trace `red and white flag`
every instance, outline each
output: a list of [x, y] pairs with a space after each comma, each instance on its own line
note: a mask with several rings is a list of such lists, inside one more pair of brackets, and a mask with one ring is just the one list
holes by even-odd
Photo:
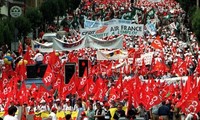
[[43, 82], [46, 86], [50, 86], [53, 81], [55, 80], [55, 76], [50, 66], [51, 65], [48, 65], [46, 71], [42, 80], [43, 80]]
[[161, 49], [162, 51], [163, 46], [163, 42], [161, 41], [160, 36], [157, 36], [156, 39], [155, 38], [151, 44], [151, 46], [155, 49]]

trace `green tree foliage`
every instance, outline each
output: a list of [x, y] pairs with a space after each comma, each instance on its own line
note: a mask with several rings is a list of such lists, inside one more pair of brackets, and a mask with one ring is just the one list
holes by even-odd
[[42, 4], [40, 8], [40, 10], [42, 13], [44, 19], [47, 24], [52, 24], [55, 19], [56, 16], [58, 18], [60, 16], [66, 16], [67, 11], [72, 11], [76, 9], [79, 5], [80, 4], [80, 0], [48, 0], [43, 3]]
[[20, 38], [26, 36], [27, 36], [27, 34], [31, 32], [31, 24], [28, 18], [24, 17], [25, 16], [21, 16], [15, 19], [14, 20], [14, 24], [17, 29], [18, 29], [18, 34], [19, 32], [18, 37]]
[[31, 25], [31, 28], [34, 29], [41, 26], [42, 20], [42, 14], [39, 10], [38, 8], [29, 8], [26, 10], [25, 17], [30, 21]]
[[56, 4], [54, 4], [53, 0], [48, 0], [43, 3], [42, 4], [40, 8], [40, 10], [41, 12], [45, 23], [50, 24], [52, 24], [55, 18], [57, 10], [56, 9]]
[[181, 7], [187, 12], [191, 10], [192, 7], [192, 10], [195, 5], [196, 7], [196, 0], [175, 0], [180, 3]]
[[69, 5], [69, 9], [72, 10], [74, 10], [79, 7], [79, 5], [81, 1], [82, 0], [68, 0]]
[[8, 44], [9, 45], [13, 40], [14, 42], [14, 25], [13, 21], [11, 21], [8, 19], [3, 19], [5, 20], [0, 20], [0, 45], [4, 44]]
[[192, 17], [192, 28], [196, 35], [199, 41], [200, 39], [200, 28], [199, 30], [200, 26], [200, 9], [196, 10]]
[[0, 7], [1, 7], [5, 4], [5, 0], [0, 0]]
[[46, 1], [41, 5], [40, 10], [42, 13], [43, 17], [47, 24], [52, 24], [55, 19], [55, 17], [63, 16], [66, 15], [66, 11], [68, 8], [68, 3], [66, 1], [68, 0], [49, 0], [47, 1]]

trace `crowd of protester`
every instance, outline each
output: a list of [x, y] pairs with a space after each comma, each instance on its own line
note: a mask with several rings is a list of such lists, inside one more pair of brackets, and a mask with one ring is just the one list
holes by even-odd
[[[156, 19], [156, 34], [153, 35], [145, 28], [143, 37], [124, 35], [123, 41], [124, 41], [123, 49], [127, 50], [134, 49], [134, 57], [136, 58], [142, 54], [152, 52], [154, 52], [153, 59], [151, 65], [145, 65], [147, 71], [141, 73], [142, 66], [136, 66], [127, 71], [124, 71], [124, 77], [138, 75], [142, 80], [151, 78], [158, 79], [170, 78], [180, 76], [186, 76], [193, 75], [198, 77], [198, 73], [197, 69], [200, 56], [198, 43], [194, 33], [189, 30], [189, 21], [185, 13], [177, 2], [171, 0], [157, 3], [152, 3], [145, 0], [138, 1], [137, 3], [131, 4], [130, 1], [101, 1], [83, 0], [80, 5], [80, 6], [72, 15], [75, 20], [71, 24], [76, 30], [83, 27], [84, 19], [85, 17], [90, 20], [103, 21], [110, 20], [114, 18], [132, 19], [124, 14], [133, 11], [136, 7], [142, 11], [142, 13], [138, 13], [138, 20], [135, 20], [137, 24], [145, 24]], [[51, 102], [50, 102], [43, 99], [36, 103], [33, 98], [29, 103], [23, 103], [23, 108], [25, 108], [23, 115], [34, 115], [41, 118], [41, 112], [46, 112], [51, 113], [45, 118], [52, 118], [52, 120], [56, 120], [56, 113], [62, 111], [66, 112], [64, 115], [66, 120], [71, 120], [73, 111], [77, 112], [76, 120], [108, 120], [112, 119], [116, 120], [141, 118], [146, 120], [150, 119], [155, 120], [161, 119], [166, 120], [181, 120], [181, 116], [184, 115], [179, 108], [176, 107], [176, 100], [180, 99], [181, 95], [176, 95], [174, 99], [163, 100], [160, 104], [153, 106], [150, 110], [146, 110], [142, 103], [137, 106], [132, 106], [127, 109], [128, 102], [126, 98], [118, 99], [114, 101], [98, 101], [90, 99], [89, 100], [80, 98], [75, 95], [70, 95], [63, 99], [51, 96]], [[75, 50], [71, 52], [60, 52], [59, 57], [62, 63], [74, 61], [74, 57], [87, 59], [91, 61], [92, 66], [99, 64], [104, 64], [104, 61], [98, 61], [96, 57], [96, 50], [91, 48], [86, 48], [79, 50]], [[109, 80], [108, 88], [112, 86], [118, 78], [120, 71], [109, 74], [106, 70], [93, 73], [94, 82], [99, 77]], [[32, 60], [37, 64], [41, 64], [45, 56], [38, 51], [32, 56]], [[151, 44], [158, 36], [163, 45], [162, 49], [155, 49]], [[68, 36], [62, 41], [70, 43], [78, 41], [80, 39], [79, 35], [79, 31], [77, 31], [78, 37]], [[196, 119], [199, 119], [198, 114], [192, 112], [185, 116], [185, 120], [192, 120], [196, 115]], [[163, 70], [164, 66], [161, 71], [153, 69], [157, 63], [162, 63], [169, 69]], [[11, 120], [10, 116], [16, 116], [12, 113], [17, 111], [15, 108], [11, 107], [8, 110], [9, 117], [3, 118], [6, 120]], [[10, 55], [14, 58], [13, 65], [13, 69], [15, 69], [19, 61], [15, 55]], [[180, 68], [180, 62], [185, 70], [180, 73], [174, 70]], [[147, 14], [153, 8], [155, 11], [155, 15], [149, 17]], [[114, 65], [121, 62], [117, 61], [107, 61], [105, 65], [112, 63]], [[22, 106], [14, 101], [10, 101], [11, 106]], [[103, 38], [105, 40], [110, 40], [118, 36], [111, 36]], [[5, 104], [0, 104], [0, 112], [4, 111]], [[4, 66], [3, 59], [7, 54], [2, 57], [1, 65]], [[174, 23], [175, 27], [171, 27], [172, 23]], [[132, 66], [135, 64], [133, 63], [127, 65]], [[115, 112], [109, 111], [113, 108]], [[105, 72], [105, 74], [101, 73]]]

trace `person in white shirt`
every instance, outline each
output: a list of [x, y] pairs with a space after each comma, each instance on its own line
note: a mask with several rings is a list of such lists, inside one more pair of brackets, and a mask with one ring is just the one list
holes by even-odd
[[52, 108], [51, 112], [49, 116], [50, 119], [51, 117], [51, 120], [57, 120], [56, 114], [57, 110], [56, 108]]
[[59, 113], [62, 109], [61, 103], [60, 99], [56, 99], [55, 103], [53, 104], [52, 108], [56, 108], [58, 112], [59, 110]]
[[40, 66], [43, 62], [44, 57], [42, 53], [39, 52], [39, 50], [36, 50], [36, 54], [35, 55], [32, 59], [36, 62], [36, 70], [38, 77], [39, 75], [39, 70]]
[[66, 102], [66, 103], [64, 111], [67, 111], [72, 112], [73, 110], [72, 106], [70, 105], [70, 101], [67, 97]]
[[50, 110], [49, 106], [47, 105], [45, 100], [42, 99], [40, 102], [40, 104], [37, 109], [37, 112], [49, 112]]
[[34, 57], [33, 56], [33, 60], [35, 60], [37, 64], [39, 63], [43, 63], [42, 62], [44, 58], [43, 54], [38, 51], [40, 50], [36, 50], [36, 53]]
[[12, 107], [9, 107], [8, 111], [8, 115], [5, 116], [3, 120], [18, 120], [15, 116], [14, 118], [16, 111], [17, 113], [17, 108], [14, 106], [10, 106]]

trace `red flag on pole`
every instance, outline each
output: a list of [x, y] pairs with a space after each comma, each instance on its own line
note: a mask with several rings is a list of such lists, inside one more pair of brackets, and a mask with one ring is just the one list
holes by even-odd
[[46, 86], [50, 86], [53, 80], [54, 81], [55, 80], [55, 76], [54, 73], [53, 73], [51, 68], [50, 65], [48, 65], [46, 71], [42, 80], [43, 80], [43, 82]]

